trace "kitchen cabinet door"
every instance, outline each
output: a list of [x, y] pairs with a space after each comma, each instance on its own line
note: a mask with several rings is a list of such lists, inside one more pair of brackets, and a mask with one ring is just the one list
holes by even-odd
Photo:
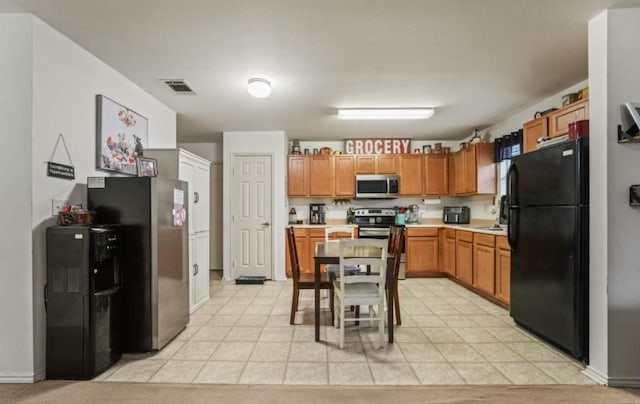
[[455, 177], [454, 178], [454, 182], [453, 195], [460, 195], [464, 194], [465, 190], [464, 175], [465, 175], [464, 164], [464, 154], [462, 150], [453, 154], [454, 168]]
[[288, 166], [287, 185], [288, 197], [306, 197], [309, 193], [308, 185], [309, 169], [308, 160], [307, 156], [288, 156]]
[[356, 161], [355, 174], [376, 174], [376, 155], [356, 155]]
[[342, 198], [355, 196], [355, 165], [353, 156], [338, 155], [334, 156], [335, 178], [335, 185], [334, 196]]
[[193, 226], [195, 232], [208, 232], [210, 224], [210, 165], [197, 164], [195, 167], [194, 176], [194, 188], [191, 194], [194, 199], [194, 210], [195, 218]]
[[541, 117], [525, 123], [523, 126], [523, 153], [526, 153], [537, 150], [537, 141], [539, 138], [548, 136], [548, 119], [546, 115]]
[[376, 156], [376, 174], [396, 174], [399, 172], [398, 163], [398, 155], [392, 154], [381, 154]]
[[469, 146], [461, 152], [463, 156], [463, 181], [463, 193], [468, 194], [474, 193], [477, 188], [477, 163], [475, 150], [475, 146]]
[[424, 156], [424, 176], [425, 180], [424, 185], [424, 195], [447, 195], [449, 191], [448, 180], [449, 182], [449, 166], [448, 155], [443, 154], [437, 155], [432, 154]]
[[510, 300], [510, 281], [511, 259], [511, 250], [509, 245], [505, 236], [498, 236], [496, 244], [496, 284], [495, 297], [504, 303], [509, 304]]
[[465, 231], [456, 231], [456, 250], [455, 254], [456, 258], [456, 278], [470, 286], [473, 286], [473, 233]]
[[477, 233], [474, 236], [474, 250], [473, 265], [474, 269], [473, 280], [473, 286], [491, 295], [494, 295], [495, 289], [495, 236]]
[[192, 307], [195, 308], [199, 307], [209, 300], [209, 232], [200, 232], [195, 234], [195, 263], [195, 272], [193, 275], [193, 302]]
[[[443, 250], [443, 271], [447, 274], [455, 277], [456, 273], [455, 268], [455, 257], [456, 249], [455, 230], [445, 229], [444, 245]], [[452, 236], [449, 234], [452, 233]]]
[[422, 167], [423, 159], [423, 155], [419, 154], [408, 154], [406, 155], [401, 155], [400, 162], [400, 170], [399, 174], [400, 178], [400, 184], [399, 194], [402, 196], [421, 196], [423, 191], [423, 176], [424, 176]]
[[405, 247], [406, 265], [406, 277], [413, 277], [420, 276], [427, 272], [438, 271], [439, 246], [438, 239], [438, 228], [408, 227], [406, 229]]
[[548, 114], [549, 126], [549, 135], [551, 138], [568, 134], [568, 124], [580, 120], [584, 120], [589, 119], [589, 103], [588, 99], [579, 101], [575, 102], [553, 112]]
[[332, 197], [334, 190], [334, 177], [333, 160], [332, 156], [326, 155], [319, 156], [310, 156], [309, 161], [309, 175], [308, 179], [309, 187], [309, 196], [316, 197]]
[[313, 265], [313, 255], [309, 256], [309, 242], [308, 231], [305, 229], [299, 229], [299, 228], [295, 230], [295, 237], [296, 249], [298, 254], [298, 258], [300, 266], [300, 271], [303, 272], [313, 273], [314, 269], [312, 263]]
[[[325, 241], [325, 232], [324, 228], [313, 228], [308, 230], [309, 234], [308, 252], [308, 267], [310, 268], [308, 272], [314, 273], [315, 267], [315, 262], [314, 257], [316, 244]], [[324, 270], [324, 266], [325, 265], [321, 266], [321, 270]]]

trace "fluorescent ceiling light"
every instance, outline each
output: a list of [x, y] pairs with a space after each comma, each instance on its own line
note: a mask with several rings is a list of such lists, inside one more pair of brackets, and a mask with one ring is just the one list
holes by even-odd
[[371, 119], [369, 120], [378, 119], [429, 119], [434, 113], [434, 108], [347, 108], [345, 109], [338, 109], [338, 119], [346, 120], [353, 119]]
[[271, 91], [271, 87], [270, 82], [265, 79], [259, 78], [252, 78], [248, 80], [248, 91], [251, 96], [258, 98], [264, 98], [270, 95]]

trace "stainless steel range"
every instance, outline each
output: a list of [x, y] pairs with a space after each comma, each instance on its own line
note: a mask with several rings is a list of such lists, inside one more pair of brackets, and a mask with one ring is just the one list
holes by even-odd
[[[394, 209], [390, 208], [361, 208], [348, 211], [348, 222], [358, 225], [358, 238], [367, 238], [384, 239], [389, 237], [390, 233], [390, 227], [395, 225], [396, 213]], [[405, 264], [404, 241], [402, 244], [402, 254], [400, 258], [399, 279], [405, 279]]]

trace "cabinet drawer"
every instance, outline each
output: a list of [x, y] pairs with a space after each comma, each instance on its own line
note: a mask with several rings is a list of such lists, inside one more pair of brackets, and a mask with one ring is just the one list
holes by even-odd
[[474, 235], [474, 240], [476, 244], [490, 247], [494, 247], [495, 245], [495, 236], [486, 234], [476, 233]]
[[297, 238], [305, 238], [309, 236], [308, 230], [305, 228], [295, 227], [291, 227], [294, 233], [294, 236]]
[[406, 229], [406, 233], [407, 237], [437, 237], [438, 233], [438, 228], [432, 227], [434, 228], [412, 227], [407, 227]]
[[456, 237], [456, 230], [447, 228], [445, 229], [444, 230], [444, 234], [446, 238], [455, 239]]
[[509, 244], [506, 236], [497, 236], [496, 239], [496, 244], [497, 248], [508, 250], [511, 250], [511, 248]]
[[325, 236], [325, 232], [324, 228], [311, 228], [313, 229], [309, 229], [309, 237], [317, 237], [324, 238]]
[[473, 232], [456, 230], [456, 240], [459, 241], [473, 242]]

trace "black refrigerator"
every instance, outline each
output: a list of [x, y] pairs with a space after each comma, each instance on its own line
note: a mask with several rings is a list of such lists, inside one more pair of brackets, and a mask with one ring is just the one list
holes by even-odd
[[583, 362], [588, 363], [588, 293], [589, 263], [588, 259], [589, 227], [589, 171], [588, 138], [579, 138], [543, 148], [513, 158], [507, 177], [508, 239], [512, 249], [511, 262], [511, 291], [510, 314], [516, 323], [540, 336]]
[[124, 288], [125, 319], [124, 352], [146, 352], [160, 349], [184, 330], [189, 320], [189, 290], [187, 221], [188, 191], [186, 182], [164, 177], [88, 177], [88, 208], [95, 212], [95, 223], [116, 223], [121, 225], [121, 245]]

